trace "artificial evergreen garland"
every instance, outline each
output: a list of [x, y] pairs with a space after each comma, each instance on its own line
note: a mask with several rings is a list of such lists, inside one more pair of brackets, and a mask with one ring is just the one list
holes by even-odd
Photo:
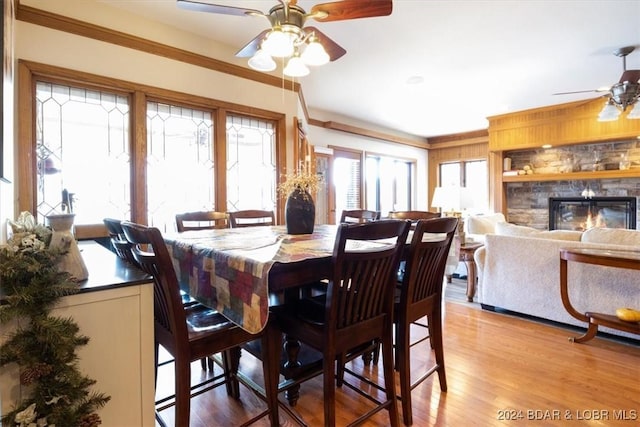
[[0, 246], [0, 292], [2, 296], [0, 307], [0, 326], [19, 319], [19, 326], [0, 347], [0, 368], [15, 362], [20, 368], [20, 383], [26, 393], [14, 409], [2, 417], [2, 424], [7, 426], [32, 427], [93, 427], [102, 423], [96, 411], [110, 400], [109, 396], [89, 390], [97, 382], [82, 374], [78, 368], [77, 347], [88, 344], [89, 338], [80, 334], [78, 325], [70, 318], [55, 317], [50, 314], [60, 297], [78, 292], [78, 287], [68, 273], [58, 271], [57, 265], [64, 253], [49, 247], [52, 232], [48, 228], [38, 224], [30, 213], [24, 211], [15, 222], [10, 222], [13, 233], [6, 245]]

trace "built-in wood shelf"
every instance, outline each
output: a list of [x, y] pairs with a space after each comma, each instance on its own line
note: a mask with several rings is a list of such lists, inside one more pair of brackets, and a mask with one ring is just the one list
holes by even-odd
[[640, 169], [634, 168], [627, 170], [616, 170], [594, 171], [586, 171], [566, 173], [544, 174], [517, 175], [515, 176], [502, 176], [502, 183], [523, 182], [550, 181], [590, 180], [601, 179], [634, 178], [640, 178]]

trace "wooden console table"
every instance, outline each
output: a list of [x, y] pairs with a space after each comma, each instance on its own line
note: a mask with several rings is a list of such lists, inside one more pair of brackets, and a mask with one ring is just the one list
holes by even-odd
[[570, 301], [567, 286], [568, 261], [599, 265], [610, 267], [640, 270], [640, 252], [579, 248], [560, 250], [560, 287], [562, 302], [569, 314], [580, 321], [588, 322], [588, 328], [585, 334], [569, 339], [578, 343], [586, 342], [596, 336], [599, 325], [631, 333], [640, 334], [640, 322], [630, 322], [621, 320], [615, 315], [591, 312], [581, 313], [574, 308]]
[[473, 242], [469, 242], [459, 246], [459, 261], [465, 263], [467, 270], [467, 289], [466, 294], [468, 302], [472, 302], [475, 295], [475, 290], [477, 278], [476, 267], [474, 259], [474, 254], [476, 250], [483, 246], [483, 243]]

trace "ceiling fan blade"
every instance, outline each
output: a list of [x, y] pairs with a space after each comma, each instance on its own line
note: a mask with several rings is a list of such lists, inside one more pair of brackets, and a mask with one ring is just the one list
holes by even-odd
[[625, 70], [622, 75], [618, 83], [622, 83], [626, 81], [633, 83], [637, 83], [640, 79], [640, 70]]
[[606, 92], [610, 90], [608, 89], [595, 89], [593, 90], [572, 91], [568, 92], [553, 93], [552, 95], [565, 95], [582, 93], [601, 92]]
[[254, 55], [258, 50], [260, 48], [260, 44], [265, 37], [267, 33], [271, 31], [271, 29], [266, 29], [259, 34], [243, 47], [236, 53], [235, 57], [250, 57]]
[[346, 54], [346, 50], [339, 45], [338, 44], [315, 27], [305, 27], [304, 31], [308, 34], [313, 32], [320, 42], [329, 56], [330, 57], [330, 61], [334, 61]]
[[320, 22], [327, 22], [352, 19], [383, 16], [389, 16], [392, 12], [392, 0], [345, 0], [341, 1], [317, 4], [313, 6], [310, 13], [310, 17]]
[[258, 10], [221, 5], [212, 4], [199, 2], [191, 0], [177, 0], [177, 6], [182, 9], [195, 11], [239, 16], [258, 15], [264, 15], [264, 13]]

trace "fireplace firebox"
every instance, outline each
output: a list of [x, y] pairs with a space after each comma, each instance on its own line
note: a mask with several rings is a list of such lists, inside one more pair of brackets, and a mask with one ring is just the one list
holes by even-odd
[[557, 198], [551, 197], [549, 201], [549, 230], [585, 230], [595, 227], [636, 229], [636, 197], [603, 197], [583, 198], [579, 197]]

